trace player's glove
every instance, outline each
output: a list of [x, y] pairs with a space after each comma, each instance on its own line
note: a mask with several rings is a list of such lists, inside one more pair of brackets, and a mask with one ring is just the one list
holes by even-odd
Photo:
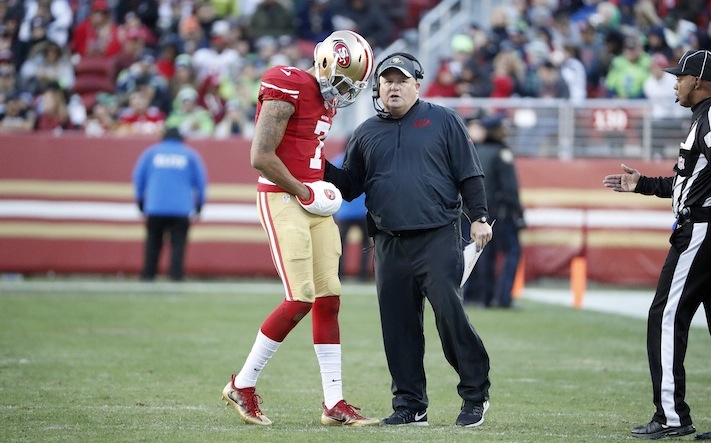
[[342, 203], [342, 196], [339, 190], [332, 183], [324, 181], [317, 181], [312, 183], [303, 183], [310, 189], [311, 193], [309, 200], [305, 201], [297, 197], [299, 204], [307, 211], [313, 214], [321, 216], [329, 216], [335, 213], [340, 207]]

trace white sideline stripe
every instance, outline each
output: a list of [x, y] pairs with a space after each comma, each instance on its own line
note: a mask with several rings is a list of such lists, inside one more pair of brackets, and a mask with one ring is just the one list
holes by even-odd
[[[653, 229], [669, 230], [674, 221], [671, 211], [649, 210], [568, 209], [538, 207], [526, 209], [525, 217], [528, 227], [551, 228], [579, 228], [585, 226], [590, 228]], [[142, 217], [134, 203], [86, 202], [72, 201], [17, 200], [0, 200], [0, 218], [28, 218], [68, 220], [139, 221]], [[200, 217], [203, 222], [225, 222], [260, 223], [255, 204], [239, 204], [211, 203], [207, 202]]]
[[[645, 319], [654, 296], [654, 289], [637, 289], [611, 288], [609, 289], [591, 289], [587, 290], [583, 300], [582, 309]], [[522, 299], [551, 304], [573, 307], [573, 296], [571, 290], [567, 288], [525, 287]], [[704, 309], [699, 308], [692, 320], [691, 327], [707, 328], [707, 324]]]
[[[140, 221], [143, 217], [134, 203], [86, 202], [72, 201], [17, 200], [0, 200], [0, 218], [29, 218], [63, 220], [95, 220], [129, 222]], [[243, 204], [207, 203], [200, 216], [201, 221], [208, 222], [227, 222], [260, 223], [253, 204]]]
[[657, 229], [670, 230], [674, 220], [671, 210], [667, 211], [643, 210], [571, 209], [548, 208], [527, 208], [525, 212], [525, 219], [528, 226], [533, 227], [555, 227], [578, 228], [585, 226], [592, 228]]

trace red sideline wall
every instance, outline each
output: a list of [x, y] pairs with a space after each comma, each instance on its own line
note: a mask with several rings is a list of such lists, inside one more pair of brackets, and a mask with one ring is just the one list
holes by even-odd
[[[131, 174], [135, 161], [142, 150], [158, 140], [142, 138], [86, 138], [80, 135], [2, 135], [0, 139], [0, 272], [39, 273], [111, 273], [138, 274], [142, 261], [144, 232], [141, 218], [133, 202]], [[588, 257], [588, 277], [594, 281], [638, 285], [653, 285], [665, 256], [672, 219], [668, 200], [609, 191], [601, 186], [603, 176], [620, 170], [620, 160], [581, 160], [562, 162], [552, 159], [519, 158], [517, 162], [528, 226], [522, 233], [527, 280], [543, 276], [567, 277], [571, 258], [578, 256]], [[209, 176], [208, 199], [201, 219], [191, 229], [186, 264], [188, 274], [194, 276], [275, 276], [265, 237], [254, 210], [256, 174], [249, 164], [249, 142], [241, 139], [224, 140], [188, 140], [204, 157]], [[672, 164], [628, 161], [646, 175], [671, 175]], [[346, 249], [348, 273], [354, 273], [359, 251], [355, 238]], [[333, 140], [327, 146], [329, 156], [342, 149], [343, 141]], [[164, 271], [168, 260], [164, 253], [161, 265]]]

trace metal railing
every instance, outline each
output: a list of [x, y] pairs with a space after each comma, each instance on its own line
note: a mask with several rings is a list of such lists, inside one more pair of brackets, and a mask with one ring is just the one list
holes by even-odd
[[[562, 160], [577, 158], [601, 158], [605, 157], [654, 159], [675, 158], [678, 154], [679, 144], [687, 136], [692, 112], [685, 118], [652, 119], [652, 104], [651, 100], [590, 99], [579, 105], [574, 105], [567, 99], [512, 98], [506, 99], [472, 98], [427, 98], [426, 100], [454, 109], [465, 121], [483, 114], [501, 113], [506, 117], [507, 131], [507, 142], [517, 156], [544, 157], [556, 157]], [[363, 121], [375, 114], [370, 91], [364, 91], [353, 106], [341, 110], [335, 120], [331, 137], [346, 138]], [[670, 102], [669, 107], [680, 106]]]
[[[544, 99], [522, 98], [498, 99], [464, 98], [447, 99], [438, 98], [428, 100], [455, 109], [465, 120], [483, 113], [501, 113], [507, 117], [507, 141], [516, 154], [522, 156], [555, 157], [562, 159], [601, 157], [628, 157], [649, 159], [662, 158], [674, 158], [678, 153], [679, 144], [685, 137], [689, 128], [691, 112], [687, 118], [652, 119], [652, 102], [647, 100], [591, 99], [574, 106], [568, 99]], [[669, 107], [680, 105], [670, 102]]]

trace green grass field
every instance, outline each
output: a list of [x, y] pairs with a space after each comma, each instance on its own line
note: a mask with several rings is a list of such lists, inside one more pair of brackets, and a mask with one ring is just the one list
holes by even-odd
[[[264, 411], [275, 423], [266, 428], [242, 424], [234, 410], [225, 406], [219, 394], [232, 373], [238, 371], [264, 317], [281, 301], [281, 287], [277, 284], [149, 284], [111, 282], [106, 284], [47, 286], [34, 284], [31, 290], [0, 286], [0, 442], [359, 442], [569, 442], [630, 441], [629, 427], [648, 421], [653, 413], [645, 347], [645, 321], [522, 300], [522, 312], [473, 309], [468, 311], [491, 356], [491, 406], [484, 425], [477, 429], [464, 429], [453, 426], [461, 402], [456, 393], [457, 376], [444, 360], [430, 311], [426, 327], [430, 427], [399, 427], [333, 428], [319, 425], [322, 396], [318, 368], [310, 338], [309, 317], [289, 337], [263, 372], [258, 384]], [[346, 399], [369, 416], [383, 417], [391, 413], [389, 379], [382, 347], [374, 288], [369, 285], [350, 285], [344, 291], [341, 319]], [[711, 378], [708, 330], [692, 329], [686, 367], [688, 378], [687, 395], [698, 431], [711, 431]]]

